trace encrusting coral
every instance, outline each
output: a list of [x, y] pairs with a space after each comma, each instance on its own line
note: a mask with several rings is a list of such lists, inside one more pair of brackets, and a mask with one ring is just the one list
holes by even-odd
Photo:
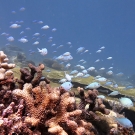
[[[76, 101], [74, 92], [64, 90], [62, 87], [54, 87], [54, 88], [49, 85], [50, 81], [46, 78], [42, 76], [42, 70], [46, 67], [42, 64], [40, 64], [37, 67], [29, 63], [29, 68], [24, 68], [20, 69], [21, 75], [20, 79], [14, 79], [13, 73], [5, 74], [5, 72], [8, 72], [11, 67], [7, 63], [7, 68], [1, 67], [1, 73], [5, 76], [0, 80], [0, 135], [17, 135], [15, 134], [24, 135], [110, 135], [115, 135], [119, 129], [116, 122], [111, 121], [110, 116], [112, 119], [112, 114], [116, 114], [110, 110], [106, 109], [101, 99], [97, 99], [98, 91], [96, 90], [88, 90], [86, 93], [82, 88], [78, 87], [78, 90], [80, 98], [80, 102], [78, 104]], [[7, 83], [6, 84], [1, 83], [2, 81], [6, 81], [7, 78], [12, 80], [12, 84], [14, 84], [14, 87], [9, 87]], [[3, 52], [0, 52], [0, 60], [2, 64], [6, 57]], [[123, 131], [132, 131], [121, 127], [119, 133], [124, 133]], [[8, 82], [10, 85], [11, 83], [9, 80]], [[126, 133], [130, 132], [125, 132]]]

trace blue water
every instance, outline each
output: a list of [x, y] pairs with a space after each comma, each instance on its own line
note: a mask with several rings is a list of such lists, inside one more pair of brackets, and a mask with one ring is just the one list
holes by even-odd
[[[102, 67], [105, 67], [107, 72], [110, 66], [114, 67], [113, 71], [115, 75], [120, 72], [123, 72], [127, 77], [135, 74], [135, 55], [134, 57], [135, 49], [135, 1], [119, 0], [114, 0], [110, 1], [106, 0], [57, 0], [3, 0], [0, 5], [0, 34], [5, 32], [16, 39], [9, 44], [16, 45], [24, 50], [28, 58], [33, 60], [37, 59], [41, 61], [45, 58], [53, 58], [54, 56], [58, 56], [65, 52], [69, 51], [73, 57], [73, 60], [69, 62], [73, 65], [76, 65], [81, 58], [87, 61], [87, 62], [84, 66], [88, 67], [95, 66], [97, 70]], [[19, 29], [13, 29], [9, 28], [11, 24], [21, 20], [24, 21]], [[89, 50], [89, 52], [82, 55], [76, 53], [76, 49], [81, 46], [82, 46]], [[7, 36], [0, 36], [0, 47], [4, 47], [8, 43]], [[40, 32], [39, 45], [31, 45], [37, 40], [32, 39], [34, 33]], [[49, 53], [45, 56], [40, 55], [37, 50], [37, 47], [41, 49], [42, 48], [47, 48]], [[17, 40], [26, 35], [29, 42], [23, 44]], [[101, 46], [105, 46], [105, 49], [101, 53], [97, 54], [96, 52]], [[41, 27], [48, 24], [50, 28], [47, 30], [41, 30]], [[33, 49], [36, 53], [32, 55], [29, 55], [29, 49]], [[32, 23], [34, 20], [43, 21], [43, 24]], [[70, 49], [66, 42], [71, 42], [73, 47]], [[26, 11], [19, 11], [20, 7], [25, 7]], [[48, 42], [48, 37], [53, 37], [52, 42]], [[110, 56], [114, 58], [110, 61], [105, 59]], [[64, 48], [56, 49], [59, 45], [64, 45]], [[98, 59], [103, 60], [98, 63], [93, 62]], [[50, 31], [54, 28], [58, 30], [55, 32]], [[57, 45], [54, 47], [50, 47], [54, 43]], [[46, 35], [45, 37], [41, 37], [42, 33]], [[28, 26], [31, 30], [25, 30]], [[24, 30], [24, 34], [19, 33]], [[14, 14], [11, 12], [13, 11], [17, 12]], [[57, 53], [51, 53], [57, 50]]]

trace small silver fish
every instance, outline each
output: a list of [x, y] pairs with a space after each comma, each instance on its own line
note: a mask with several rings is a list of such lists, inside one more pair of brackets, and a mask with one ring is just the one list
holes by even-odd
[[43, 24], [43, 21], [38, 21], [38, 24]]
[[110, 60], [113, 58], [111, 57], [106, 58], [109, 60]]
[[99, 49], [105, 49], [105, 47], [103, 46]]
[[86, 74], [82, 77], [85, 78], [91, 77], [90, 76], [90, 74]]
[[70, 72], [70, 75], [77, 74], [79, 72], [76, 70], [74, 70]]
[[96, 53], [99, 53], [103, 50], [97, 50]]
[[11, 36], [7, 38], [8, 41], [13, 42], [14, 41], [14, 37]]
[[71, 89], [73, 86], [71, 82], [66, 82], [62, 84], [61, 87], [67, 91], [71, 90]]
[[25, 7], [21, 7], [20, 10], [21, 11], [25, 11]]
[[38, 53], [39, 51], [41, 55], [45, 56], [48, 52], [46, 48], [41, 48], [43, 49], [36, 48], [38, 49]]
[[54, 32], [58, 29], [54, 28], [53, 27], [52, 32]]
[[115, 117], [115, 120], [122, 126], [126, 128], [132, 128], [133, 126], [132, 122], [128, 119], [124, 117], [119, 118]]
[[85, 89], [96, 89], [100, 87], [101, 86], [100, 83], [96, 82], [92, 82], [94, 83], [90, 83], [87, 87], [86, 85]]
[[44, 30], [51, 28], [47, 25], [44, 25], [44, 26], [40, 28]]
[[121, 93], [117, 92], [119, 91], [114, 91], [109, 94], [107, 95], [110, 96], [115, 96]]
[[131, 99], [129, 98], [123, 97], [122, 96], [119, 100], [121, 104], [125, 107], [129, 107], [127, 108], [132, 107], [134, 106], [134, 105]]
[[75, 76], [75, 78], [78, 77], [83, 77], [84, 74], [80, 72], [76, 74], [78, 75]]
[[40, 34], [41, 33], [36, 33], [32, 36], [39, 36]]
[[20, 27], [22, 26], [17, 24], [13, 24], [9, 27], [15, 29]]
[[39, 43], [39, 41], [36, 41], [32, 44], [34, 45], [38, 45]]
[[27, 43], [29, 41], [25, 38], [20, 38], [22, 39], [17, 40], [23, 43]]
[[84, 47], [80, 47], [76, 50], [78, 52], [76, 53], [80, 53], [83, 52], [85, 48]]

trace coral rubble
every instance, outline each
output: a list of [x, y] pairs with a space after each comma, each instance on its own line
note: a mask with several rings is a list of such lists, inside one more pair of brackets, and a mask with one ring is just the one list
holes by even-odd
[[42, 76], [42, 72], [45, 67], [43, 64], [39, 64], [37, 67], [31, 64], [28, 65], [29, 69], [27, 68], [21, 68], [20, 70], [21, 74], [20, 79], [16, 79], [10, 69], [16, 66], [13, 64], [2, 64], [7, 62], [7, 57], [1, 50], [0, 55], [0, 135], [5, 135], [7, 134], [12, 135], [16, 134], [23, 135], [105, 135], [128, 134], [133, 134], [133, 130], [126, 128], [120, 126], [120, 125], [112, 118], [118, 114], [112, 111], [113, 110], [108, 110], [104, 105], [102, 100], [97, 98], [98, 92], [97, 90], [88, 90], [86, 93], [82, 88], [78, 87], [78, 90], [80, 98], [80, 102], [78, 104], [76, 101], [75, 95], [73, 92], [64, 90], [62, 87], [54, 87], [54, 88], [49, 85], [50, 81], [46, 78]]

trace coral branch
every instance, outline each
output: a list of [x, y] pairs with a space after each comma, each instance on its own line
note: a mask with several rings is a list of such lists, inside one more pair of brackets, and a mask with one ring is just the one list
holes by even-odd
[[0, 89], [11, 90], [15, 88], [15, 85], [13, 73], [10, 69], [14, 68], [15, 66], [15, 64], [11, 64], [13, 63], [9, 64], [7, 63], [8, 61], [7, 55], [5, 55], [3, 51], [0, 51]]
[[[24, 84], [27, 83], [31, 83], [33, 87], [34, 87], [38, 86], [42, 78], [42, 69], [43, 71], [45, 67], [44, 64], [39, 64], [39, 66], [37, 66], [37, 67], [33, 65], [31, 64], [32, 63], [28, 64], [29, 69], [27, 68], [22, 68], [20, 69], [21, 75], [20, 80], [18, 80], [20, 90], [21, 89], [22, 89]], [[50, 83], [50, 81], [48, 79], [44, 78], [44, 81], [46, 81], [46, 83]]]

